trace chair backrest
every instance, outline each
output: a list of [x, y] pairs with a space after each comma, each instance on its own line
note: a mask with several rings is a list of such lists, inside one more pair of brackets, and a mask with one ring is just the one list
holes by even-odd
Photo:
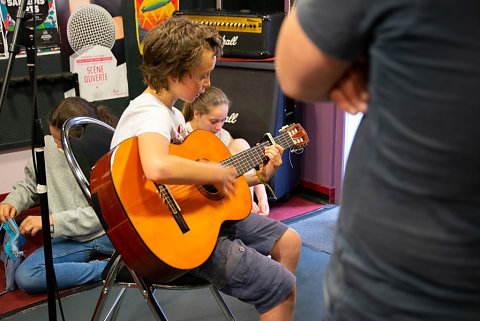
[[[69, 119], [63, 124], [61, 132], [61, 139], [67, 162], [71, 169], [74, 176], [89, 204], [93, 206], [90, 190], [90, 173], [97, 160], [104, 155], [110, 150], [110, 143], [114, 132], [114, 128], [99, 120], [91, 117], [83, 116], [77, 116]], [[71, 136], [72, 129], [81, 126], [81, 134], [79, 138]]]

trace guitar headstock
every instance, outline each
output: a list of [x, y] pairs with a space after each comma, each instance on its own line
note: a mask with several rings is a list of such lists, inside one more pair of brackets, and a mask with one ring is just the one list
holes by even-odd
[[294, 145], [295, 146], [291, 147], [291, 152], [301, 152], [307, 144], [310, 141], [306, 132], [300, 124], [292, 124], [290, 125], [286, 125], [282, 127], [278, 132], [283, 133], [287, 132], [289, 134], [293, 141]]

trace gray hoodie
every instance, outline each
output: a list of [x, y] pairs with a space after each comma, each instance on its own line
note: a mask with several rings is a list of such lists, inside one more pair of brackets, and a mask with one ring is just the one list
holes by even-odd
[[[53, 218], [54, 226], [54, 230], [53, 237], [62, 237], [81, 242], [88, 241], [100, 236], [105, 233], [93, 209], [88, 204], [69, 167], [64, 154], [57, 147], [51, 135], [45, 135], [45, 152], [44, 152], [46, 167], [47, 190], [49, 211]], [[40, 199], [36, 189], [36, 184], [35, 173], [32, 159], [30, 159], [25, 167], [25, 179], [14, 184], [13, 186], [14, 190], [8, 195], [2, 203], [9, 203], [15, 207], [18, 214], [27, 209], [39, 205]]]

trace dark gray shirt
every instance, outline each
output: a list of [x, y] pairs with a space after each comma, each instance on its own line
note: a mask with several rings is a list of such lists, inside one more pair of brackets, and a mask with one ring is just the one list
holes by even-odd
[[349, 0], [299, 0], [297, 4], [300, 24], [310, 39], [324, 52], [339, 59], [354, 60], [367, 55], [369, 62], [369, 90], [371, 97], [367, 114], [361, 122], [350, 153], [344, 183], [335, 255], [327, 276], [345, 290], [341, 294], [350, 320], [457, 320], [480, 319], [480, 1], [410, 0], [353, 1]]

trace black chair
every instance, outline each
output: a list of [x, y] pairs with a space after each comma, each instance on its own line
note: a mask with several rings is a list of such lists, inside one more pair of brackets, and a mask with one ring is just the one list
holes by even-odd
[[[111, 292], [113, 286], [121, 287], [120, 291], [103, 320], [114, 320], [117, 314], [127, 288], [138, 287], [157, 320], [168, 321], [166, 317], [154, 295], [156, 289], [185, 290], [208, 287], [219, 305], [227, 320], [236, 321], [218, 289], [206, 281], [188, 275], [184, 275], [169, 283], [156, 283], [143, 278], [126, 265], [119, 253], [115, 252], [105, 269], [102, 275], [104, 283], [101, 293], [91, 320], [99, 320], [102, 316], [104, 305], [108, 296]], [[62, 127], [61, 136], [62, 143], [66, 158], [74, 176], [87, 200], [97, 213], [101, 222], [104, 221], [97, 200], [90, 194], [90, 173], [97, 160], [110, 150], [110, 143], [114, 132], [114, 128], [94, 118], [83, 116], [69, 118]]]

